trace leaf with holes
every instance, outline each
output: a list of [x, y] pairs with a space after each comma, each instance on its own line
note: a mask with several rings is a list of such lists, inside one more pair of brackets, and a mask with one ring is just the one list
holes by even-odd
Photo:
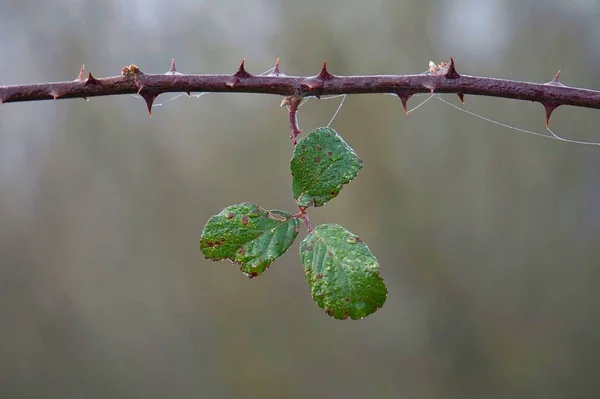
[[297, 142], [291, 162], [291, 171], [293, 178], [292, 189], [294, 197], [299, 205], [304, 207], [311, 206], [321, 206], [338, 195], [343, 185], [348, 183], [355, 178], [363, 165], [363, 161], [359, 158], [351, 147], [339, 136], [335, 130], [328, 128], [317, 128]]
[[235, 263], [239, 264], [242, 272], [251, 278], [262, 274], [274, 260], [284, 254], [294, 241], [298, 233], [299, 227], [299, 220], [288, 213], [278, 210], [266, 210], [255, 204], [246, 202], [225, 208], [217, 215], [210, 218], [203, 230], [200, 241], [200, 249], [207, 259], [218, 260], [228, 259]]
[[384, 304], [387, 294], [387, 289], [383, 280], [379, 275], [379, 265], [375, 257], [364, 243], [361, 238], [351, 233], [343, 227], [335, 224], [325, 224], [316, 227], [302, 242], [300, 246], [300, 256], [305, 268], [305, 274], [314, 301], [330, 315], [337, 319], [360, 319], [374, 312]]

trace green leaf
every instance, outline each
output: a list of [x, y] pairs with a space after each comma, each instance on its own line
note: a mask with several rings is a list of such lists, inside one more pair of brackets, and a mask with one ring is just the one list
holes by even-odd
[[293, 183], [292, 187], [293, 195], [299, 205], [304, 207], [313, 206], [321, 206], [338, 195], [343, 185], [348, 183], [355, 178], [363, 165], [363, 161], [358, 157], [354, 151], [332, 128], [317, 128], [297, 142], [291, 162], [291, 171], [293, 178]]
[[354, 235], [341, 226], [334, 224], [326, 224], [315, 227], [300, 244], [300, 256], [305, 268], [305, 275], [310, 288], [313, 300], [331, 316], [337, 319], [345, 319], [349, 316], [353, 319], [360, 319], [374, 312], [384, 304], [387, 294], [387, 289], [383, 280], [379, 275], [379, 266], [375, 257], [359, 237]]
[[242, 272], [251, 278], [262, 274], [276, 258], [284, 254], [296, 238], [299, 228], [299, 220], [288, 213], [278, 210], [266, 210], [255, 204], [246, 202], [225, 208], [218, 215], [212, 216], [204, 227], [200, 241], [200, 248], [205, 257], [216, 261], [226, 259], [239, 264]]

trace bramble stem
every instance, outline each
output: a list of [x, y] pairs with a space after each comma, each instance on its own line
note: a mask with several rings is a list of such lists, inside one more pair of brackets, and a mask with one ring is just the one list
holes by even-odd
[[5, 86], [0, 86], [0, 103], [47, 100], [129, 94], [138, 93], [144, 98], [150, 108], [154, 99], [160, 94], [168, 92], [226, 92], [271, 94], [297, 98], [344, 94], [391, 93], [399, 96], [404, 104], [414, 93], [457, 93], [462, 100], [464, 95], [476, 95], [507, 98], [539, 102], [545, 107], [548, 120], [552, 110], [561, 105], [600, 109], [600, 91], [564, 86], [559, 79], [559, 74], [548, 83], [537, 83], [464, 75], [458, 73], [452, 58], [450, 62], [432, 66], [425, 74], [399, 75], [337, 76], [328, 73], [325, 62], [320, 73], [312, 77], [286, 76], [280, 72], [278, 66], [273, 73], [265, 76], [252, 75], [245, 70], [243, 61], [234, 75], [205, 75], [183, 74], [176, 71], [174, 61], [170, 70], [165, 74], [145, 74], [135, 65], [123, 68], [120, 76], [96, 79], [90, 74], [86, 79], [82, 71], [75, 81]]

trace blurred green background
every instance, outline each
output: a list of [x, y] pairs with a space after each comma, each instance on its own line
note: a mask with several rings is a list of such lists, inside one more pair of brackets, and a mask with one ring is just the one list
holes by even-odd
[[[600, 352], [600, 257], [600, 149], [534, 137], [473, 118], [434, 99], [405, 118], [398, 98], [381, 95], [350, 96], [333, 125], [365, 161], [364, 169], [336, 200], [310, 212], [312, 223], [336, 222], [362, 237], [378, 258], [390, 293], [383, 309], [361, 321], [331, 320], [311, 299], [298, 254], [298, 242], [260, 278], [250, 280], [227, 262], [205, 261], [197, 245], [206, 220], [226, 206], [244, 201], [294, 212], [289, 166], [292, 151], [286, 112], [275, 95], [213, 94], [197, 98], [184, 96], [156, 108], [150, 120], [143, 100], [128, 96], [12, 104], [0, 108], [0, 398], [108, 398], [285, 397], [412, 398], [599, 397]], [[145, 72], [165, 73], [173, 56], [180, 71], [192, 73], [233, 73], [243, 57], [250, 72], [261, 73], [280, 57], [284, 74], [315, 75], [325, 58], [333, 74], [418, 73], [453, 55], [460, 73], [544, 82], [561, 69], [564, 84], [598, 89], [600, 12], [597, 1], [327, 1], [159, 1], [5, 0], [0, 2], [0, 81], [2, 85], [75, 79], [82, 63], [97, 77], [118, 75], [122, 66], [135, 63]], [[544, 132], [543, 107], [534, 103], [466, 96], [467, 109], [519, 127]], [[553, 131], [573, 139], [600, 141], [600, 111], [561, 107], [552, 116]], [[310, 100], [298, 115], [304, 132], [328, 123], [338, 101]], [[410, 107], [427, 97], [411, 98]], [[159, 104], [174, 95], [160, 95]]]

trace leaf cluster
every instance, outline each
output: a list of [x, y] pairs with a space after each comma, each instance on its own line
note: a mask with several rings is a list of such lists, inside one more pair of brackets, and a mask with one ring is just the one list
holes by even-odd
[[292, 194], [297, 204], [299, 212], [295, 214], [276, 209], [267, 210], [256, 204], [246, 202], [226, 207], [218, 214], [211, 217], [204, 227], [200, 241], [200, 249], [207, 259], [217, 261], [227, 259], [240, 266], [241, 271], [250, 278], [260, 276], [275, 260], [286, 252], [296, 239], [302, 220], [309, 232], [300, 245], [300, 257], [313, 300], [328, 314], [337, 319], [362, 319], [384, 305], [388, 290], [379, 274], [379, 264], [363, 240], [338, 224], [323, 224], [313, 228], [308, 219], [307, 210], [311, 207], [322, 206], [339, 195], [343, 187], [356, 177], [363, 166], [363, 162], [335, 130], [326, 127], [315, 129], [297, 142], [290, 164], [292, 179]]

